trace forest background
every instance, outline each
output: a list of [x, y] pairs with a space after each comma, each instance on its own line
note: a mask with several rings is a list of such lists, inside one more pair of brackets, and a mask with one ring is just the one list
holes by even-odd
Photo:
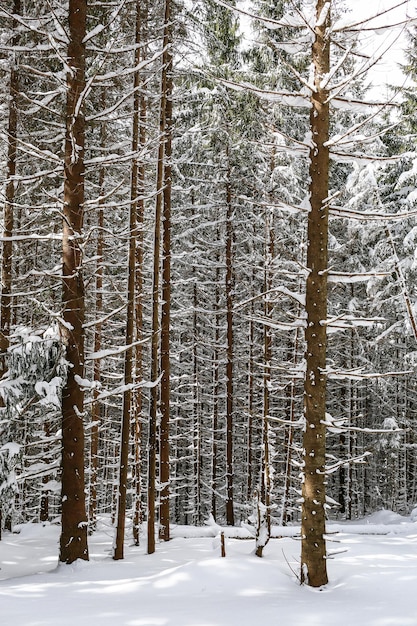
[[[251, 2], [253, 36], [244, 43], [234, 2], [110, 2], [9, 0], [0, 9], [1, 80], [3, 87], [0, 104], [2, 206], [1, 380], [1, 525], [7, 529], [20, 522], [62, 520], [60, 559], [65, 562], [88, 557], [87, 537], [103, 514], [116, 526], [114, 558], [122, 558], [127, 515], [136, 544], [146, 520], [148, 552], [155, 550], [155, 524], [163, 539], [169, 539], [170, 523], [202, 525], [211, 515], [219, 524], [251, 523], [260, 556], [274, 522], [284, 525], [298, 521], [306, 507], [309, 475], [318, 477], [320, 494], [309, 540], [323, 536], [324, 518], [353, 519], [384, 508], [408, 515], [417, 503], [415, 274], [416, 270], [415, 36], [413, 20], [388, 21], [382, 29], [348, 11], [348, 2]], [[409, 86], [386, 90], [384, 97], [367, 99], [367, 76], [382, 50], [362, 53], [361, 36], [385, 38], [385, 29], [408, 33], [405, 68]], [[324, 253], [317, 275], [323, 286], [316, 302], [309, 295], [313, 264]], [[306, 453], [311, 427], [322, 429], [320, 450]], [[319, 236], [312, 236], [313, 197], [318, 189], [319, 197]], [[316, 323], [320, 335], [310, 331], [309, 304], [321, 308]], [[311, 418], [306, 398], [317, 394], [319, 411]], [[327, 123], [324, 140], [315, 139], [317, 118]], [[316, 349], [319, 360], [310, 374], [308, 362]], [[314, 582], [304, 553], [307, 582]], [[314, 177], [326, 161], [327, 175]]]

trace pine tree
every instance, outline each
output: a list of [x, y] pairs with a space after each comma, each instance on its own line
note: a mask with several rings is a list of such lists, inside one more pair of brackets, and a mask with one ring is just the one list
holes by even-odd
[[62, 393], [62, 526], [60, 542], [60, 562], [71, 563], [78, 559], [88, 560], [87, 533], [87, 521], [85, 501], [84, 461], [83, 394], [81, 386], [84, 372], [84, 337], [83, 326], [85, 301], [82, 268], [81, 238], [83, 223], [84, 199], [84, 156], [85, 124], [83, 112], [84, 106], [85, 72], [86, 0], [70, 0], [68, 12], [69, 35], [68, 54], [66, 121], [64, 180], [63, 259], [63, 323], [61, 327], [62, 339], [66, 349], [66, 358], [69, 364], [67, 380]]
[[308, 216], [307, 251], [307, 261], [308, 275], [306, 287], [306, 370], [304, 386], [306, 424], [303, 438], [304, 458], [304, 476], [302, 492], [301, 530], [302, 540], [301, 565], [301, 580], [316, 588], [327, 583], [325, 532], [325, 474], [326, 428], [325, 424], [326, 402], [326, 350], [327, 342], [325, 321], [327, 317], [328, 227], [329, 165], [329, 151], [327, 144], [329, 137], [329, 115], [328, 90], [323, 86], [330, 69], [330, 42], [329, 38], [330, 14], [330, 2], [318, 0], [316, 7], [315, 39], [312, 50], [312, 59], [314, 71], [314, 89], [311, 97], [310, 124], [313, 143], [310, 152], [310, 199], [311, 209]]
[[[17, 145], [17, 127], [18, 121], [17, 102], [19, 86], [18, 52], [12, 51], [9, 90], [8, 121], [7, 136], [7, 177], [4, 212], [3, 211], [4, 236], [2, 249], [1, 272], [0, 330], [0, 379], [6, 371], [5, 355], [8, 347], [11, 322], [11, 298], [12, 276], [12, 265], [13, 251], [12, 242], [14, 219], [14, 208], [15, 186], [14, 177], [16, 173]], [[11, 42], [12, 49], [18, 45], [20, 35], [16, 32], [17, 26], [17, 21], [13, 19], [12, 28], [15, 32]], [[13, 15], [19, 15], [21, 11], [20, 0], [14, 0]]]

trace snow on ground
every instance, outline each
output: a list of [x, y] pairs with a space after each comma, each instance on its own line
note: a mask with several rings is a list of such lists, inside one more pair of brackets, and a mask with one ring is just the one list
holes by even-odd
[[248, 536], [243, 529], [226, 529], [226, 558], [221, 558], [218, 540], [212, 536], [214, 528], [173, 527], [173, 540], [158, 545], [155, 555], [145, 555], [145, 547], [126, 546], [125, 560], [113, 562], [110, 555], [113, 533], [103, 525], [89, 540], [91, 561], [57, 566], [59, 527], [54, 525], [24, 525], [18, 534], [4, 533], [0, 546], [0, 600], [2, 624], [6, 626], [163, 626], [257, 626], [261, 624], [300, 626], [322, 626], [327, 623], [343, 626], [417, 626], [417, 521], [384, 511], [354, 523], [329, 524], [329, 552], [337, 553], [328, 564], [330, 583], [320, 591], [299, 585], [294, 574], [298, 569], [300, 542], [293, 536], [299, 528], [274, 528], [274, 535], [287, 535], [272, 539], [264, 550], [264, 559], [254, 556], [254, 540], [235, 538]]

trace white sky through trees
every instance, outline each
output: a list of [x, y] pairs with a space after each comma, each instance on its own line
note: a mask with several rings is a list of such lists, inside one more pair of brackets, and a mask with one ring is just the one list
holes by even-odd
[[[394, 84], [399, 86], [404, 83], [404, 77], [398, 65], [405, 61], [404, 50], [407, 45], [406, 25], [400, 25], [393, 28], [392, 27], [379, 31], [364, 32], [361, 38], [362, 42], [362, 50], [368, 53], [387, 50], [383, 60], [379, 61], [370, 73], [369, 79], [374, 86], [372, 91], [385, 94], [387, 84]], [[351, 9], [351, 13], [346, 17], [351, 21], [357, 21], [383, 11], [388, 11], [366, 25], [367, 28], [378, 27], [387, 25], [398, 24], [408, 18], [417, 18], [417, 3], [411, 0], [399, 6], [401, 0], [374, 0], [368, 3], [361, 0], [347, 0], [346, 5]]]
[[[345, 0], [346, 14], [342, 19], [343, 24], [358, 23], [362, 19], [385, 11], [387, 12], [363, 26], [368, 29], [361, 36], [361, 50], [366, 54], [379, 54], [386, 50], [384, 56], [370, 71], [368, 77], [368, 83], [370, 87], [370, 96], [375, 97], [387, 95], [387, 85], [403, 86], [405, 79], [399, 66], [405, 61], [404, 50], [407, 44], [406, 32], [407, 28], [406, 24], [400, 25], [408, 18], [417, 18], [417, 2], [410, 0], [401, 4], [401, 0], [373, 0], [369, 2], [362, 0]], [[250, 18], [241, 14], [241, 26], [245, 39], [251, 37]], [[253, 14], [257, 13], [250, 0], [243, 0], [237, 3], [238, 8]], [[379, 27], [387, 25], [386, 29], [379, 29]], [[400, 24], [393, 28], [391, 24]], [[377, 26], [377, 30], [371, 30]]]

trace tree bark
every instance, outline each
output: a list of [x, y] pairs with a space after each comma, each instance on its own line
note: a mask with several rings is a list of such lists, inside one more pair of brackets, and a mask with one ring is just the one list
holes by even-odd
[[[214, 316], [215, 322], [215, 329], [214, 344], [212, 360], [213, 407], [212, 430], [212, 460], [211, 473], [212, 485], [211, 514], [216, 521], [217, 511], [217, 486], [218, 478], [217, 474], [218, 462], [218, 434], [219, 412], [219, 395], [220, 389], [219, 372], [219, 354], [220, 332], [217, 312], [220, 310], [220, 266], [218, 255], [216, 255], [216, 260], [217, 264], [216, 269], [215, 294], [215, 307], [216, 315]], [[217, 226], [216, 241], [220, 240], [219, 228]]]
[[160, 134], [158, 152], [156, 192], [157, 190], [155, 211], [154, 240], [153, 281], [151, 364], [151, 378], [153, 385], [151, 392], [148, 451], [148, 554], [155, 552], [156, 467], [157, 437], [157, 410], [159, 385], [156, 384], [159, 372], [159, 341], [161, 330], [159, 318], [159, 302], [161, 243], [161, 228], [164, 194], [166, 125], [167, 87], [167, 79], [169, 30], [170, 26], [166, 18], [170, 16], [170, 0], [165, 0], [161, 85], [160, 106]]
[[[270, 402], [271, 365], [272, 353], [272, 335], [271, 330], [266, 323], [263, 330], [264, 336], [264, 352], [263, 401], [262, 444], [262, 467], [260, 499], [265, 507], [264, 519], [268, 541], [270, 536], [271, 526], [271, 517], [270, 513], [271, 499], [271, 482], [269, 445], [269, 424]], [[267, 294], [272, 287], [272, 265], [274, 257], [274, 237], [273, 214], [268, 206], [265, 211], [265, 244], [264, 293]], [[270, 320], [272, 315], [273, 307], [266, 294], [264, 305], [264, 314], [266, 320]], [[262, 541], [257, 545], [256, 552], [257, 556], [262, 557], [266, 542]], [[272, 158], [271, 171], [273, 172], [274, 166]]]
[[327, 309], [328, 235], [328, 208], [327, 203], [329, 183], [329, 150], [326, 144], [329, 137], [329, 115], [328, 92], [322, 85], [324, 77], [328, 75], [330, 64], [328, 28], [330, 24], [330, 1], [318, 0], [316, 6], [317, 19], [312, 54], [314, 73], [314, 90], [311, 97], [310, 127], [312, 134], [312, 146], [310, 150], [310, 197], [311, 209], [308, 216], [307, 259], [308, 275], [306, 287], [306, 302], [307, 324], [305, 335], [306, 339], [306, 372], [304, 384], [304, 405], [306, 425], [303, 438], [304, 470], [301, 534], [302, 538], [301, 563], [301, 580], [314, 588], [327, 584], [325, 529], [325, 470], [326, 432], [325, 422], [326, 402], [326, 363], [327, 341], [326, 331]]
[[67, 86], [65, 149], [64, 168], [63, 247], [63, 322], [61, 332], [66, 351], [66, 358], [69, 364], [67, 378], [62, 395], [62, 527], [60, 541], [60, 561], [70, 564], [78, 558], [88, 560], [87, 533], [87, 522], [84, 486], [84, 438], [83, 415], [83, 392], [79, 384], [84, 372], [84, 288], [81, 269], [82, 257], [80, 242], [83, 224], [84, 194], [84, 159], [85, 125], [82, 99], [85, 86], [85, 45], [83, 41], [86, 34], [86, 0], [69, 0], [69, 32]]
[[126, 503], [128, 472], [129, 440], [131, 429], [130, 419], [132, 406], [133, 363], [134, 323], [134, 305], [136, 278], [135, 280], [136, 260], [137, 212], [136, 194], [131, 200], [130, 210], [129, 233], [128, 272], [127, 297], [126, 324], [125, 340], [126, 344], [124, 371], [124, 386], [121, 437], [119, 472], [119, 487], [117, 497], [117, 517], [116, 538], [113, 559], [119, 560], [124, 558], [124, 541], [126, 510]]
[[[16, 173], [17, 145], [17, 125], [18, 121], [17, 108], [17, 97], [19, 90], [19, 81], [17, 61], [17, 52], [13, 51], [13, 55], [10, 73], [8, 121], [7, 135], [8, 139], [7, 158], [7, 181], [5, 191], [5, 201], [3, 217], [4, 230], [3, 235], [4, 239], [2, 249], [0, 320], [0, 380], [7, 370], [6, 355], [9, 344], [9, 340], [11, 321], [12, 260], [13, 249], [11, 238], [13, 234], [14, 222], [15, 181], [13, 179]], [[14, 0], [13, 15], [19, 15], [21, 11], [21, 5], [20, 0]], [[12, 40], [12, 47], [18, 46], [19, 35], [15, 34]], [[17, 21], [13, 19], [12, 28], [17, 34]]]
[[[226, 326], [227, 324], [226, 337], [227, 346], [226, 353], [226, 519], [227, 525], [234, 526], [233, 480], [233, 363], [234, 353], [233, 330], [233, 284], [234, 280], [233, 273], [233, 227], [232, 222], [233, 216], [230, 162], [228, 168], [226, 186], [226, 298]], [[227, 157], [229, 161], [229, 149], [227, 149]]]
[[[291, 477], [293, 444], [294, 432], [292, 424], [296, 418], [296, 379], [292, 377], [288, 393], [288, 420], [290, 423], [286, 429], [284, 441], [285, 459], [284, 482], [282, 502], [281, 513], [281, 524], [285, 526], [291, 518], [288, 512], [291, 488]], [[299, 336], [299, 329], [297, 328], [295, 332], [292, 360], [294, 368], [297, 364]], [[290, 361], [291, 356], [288, 360]]]
[[[116, 561], [123, 558], [123, 550], [126, 512], [126, 501], [128, 470], [129, 436], [133, 426], [134, 444], [134, 456], [135, 460], [134, 469], [136, 488], [140, 487], [140, 439], [139, 414], [133, 405], [133, 400], [137, 401], [132, 387], [138, 374], [137, 367], [135, 372], [133, 367], [135, 330], [135, 316], [140, 316], [136, 320], [136, 329], [141, 335], [142, 310], [137, 308], [135, 301], [138, 282], [135, 274], [140, 273], [139, 289], [142, 289], [142, 240], [138, 241], [139, 236], [138, 220], [142, 232], [144, 204], [143, 196], [144, 174], [143, 164], [139, 165], [138, 156], [139, 146], [143, 147], [145, 142], [145, 128], [141, 115], [145, 112], [140, 71], [136, 70], [134, 77], [134, 91], [132, 137], [132, 151], [134, 155], [131, 174], [131, 189], [130, 228], [128, 271], [126, 342], [125, 365], [122, 428], [117, 517], [117, 526], [115, 550], [113, 557]], [[135, 41], [136, 45], [135, 58], [134, 62], [136, 67], [140, 64], [142, 57], [141, 37], [142, 27], [141, 4], [137, 1], [136, 6]], [[134, 514], [135, 522], [133, 534], [136, 546], [139, 542], [138, 521], [139, 514], [137, 510]], [[142, 369], [142, 353], [135, 352], [135, 356], [140, 358], [139, 370]], [[131, 420], [132, 412], [135, 417], [135, 423]], [[140, 497], [140, 488], [136, 496]], [[140, 188], [141, 199], [138, 198]], [[138, 243], [141, 250], [137, 251]], [[137, 498], [135, 503], [140, 504]]]
[[[46, 522], [49, 518], [49, 491], [46, 487], [42, 489], [40, 501], [40, 509], [39, 520], [42, 522]], [[45, 439], [48, 440], [50, 436], [50, 426], [49, 421], [45, 421], [44, 426], [44, 431]], [[42, 476], [42, 485], [46, 486], [50, 479], [50, 474], [46, 474]], [[43, 461], [46, 465], [50, 463], [50, 459], [46, 453]]]
[[[135, 319], [137, 344], [135, 350], [135, 379], [140, 381], [143, 377], [143, 347], [141, 341], [143, 337], [143, 289], [144, 237], [143, 228], [145, 204], [144, 200], [145, 186], [145, 162], [135, 157], [132, 164], [131, 199], [137, 203], [137, 236], [135, 256], [135, 276], [136, 280], [135, 299]], [[141, 452], [142, 436], [142, 390], [137, 387], [134, 392], [132, 428], [133, 432], [134, 462], [132, 470], [132, 479], [134, 486], [133, 537], [135, 545], [139, 546], [139, 531], [142, 518], [141, 495], [141, 464], [142, 456]], [[142, 74], [138, 70], [135, 74], [134, 83], [134, 106], [132, 144], [133, 153], [140, 150], [142, 154], [146, 141], [146, 129], [147, 109]], [[135, 66], [146, 59], [146, 27], [148, 16], [148, 2], [138, 0], [136, 8], [136, 42], [138, 46], [135, 56]]]
[[[101, 377], [101, 361], [98, 357], [93, 364], [93, 378], [95, 385], [93, 392], [93, 399], [91, 413], [92, 424], [91, 429], [90, 452], [89, 532], [94, 531], [96, 527], [97, 503], [98, 459], [101, 418], [101, 405], [98, 400]], [[97, 246], [96, 250], [97, 260], [95, 291], [95, 312], [97, 320], [101, 318], [103, 306], [103, 263], [104, 241], [104, 211], [103, 207], [105, 191], [104, 189], [106, 169], [104, 165], [100, 168], [99, 179], [100, 198], [98, 210], [97, 227]], [[102, 337], [102, 323], [97, 321], [94, 331], [94, 352], [98, 353], [101, 349]], [[100, 143], [103, 150], [105, 149], [107, 137], [105, 120], [101, 125], [101, 133]], [[106, 101], [105, 89], [103, 89], [101, 95], [101, 107], [105, 111]]]
[[170, 338], [171, 284], [171, 204], [172, 170], [171, 162], [172, 152], [172, 127], [173, 63], [171, 46], [172, 42], [171, 13], [171, 0], [165, 0], [164, 52], [164, 61], [163, 71], [166, 75], [162, 82], [165, 86], [164, 170], [163, 213], [163, 250], [162, 273], [162, 306], [161, 329], [161, 402], [160, 447], [160, 480], [161, 484], [160, 501], [160, 539], [166, 541], [170, 540], [170, 491], [169, 487], [170, 475], [169, 452], [170, 392]]

